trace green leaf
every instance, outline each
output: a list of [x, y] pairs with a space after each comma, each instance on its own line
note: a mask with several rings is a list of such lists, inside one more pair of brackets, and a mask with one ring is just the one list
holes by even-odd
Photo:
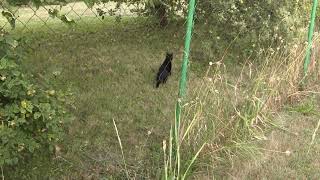
[[114, 16], [116, 11], [117, 10], [111, 9], [110, 10], [109, 8], [108, 13], [110, 16]]
[[12, 160], [10, 159], [5, 159], [5, 163], [6, 163], [10, 165], [12, 164]]
[[49, 146], [49, 151], [52, 152], [53, 152], [54, 148], [54, 146], [50, 145]]
[[88, 8], [92, 8], [94, 6], [95, 2], [95, 0], [83, 0], [85, 4], [86, 4]]
[[37, 10], [38, 10], [41, 5], [43, 2], [40, 0], [32, 0], [33, 4], [35, 5]]
[[27, 105], [26, 110], [31, 113], [32, 113], [33, 107], [32, 103], [29, 101], [27, 101]]
[[121, 2], [117, 2], [115, 9], [119, 9], [121, 5]]
[[18, 41], [13, 38], [10, 36], [8, 37], [6, 37], [5, 40], [7, 44], [14, 48], [15, 48], [19, 45]]
[[29, 145], [29, 150], [30, 152], [34, 152], [35, 148], [36, 147], [30, 146]]
[[13, 62], [8, 60], [8, 59], [4, 57], [4, 59], [3, 57], [0, 61], [0, 70], [5, 69], [15, 68], [17, 66], [16, 63]]
[[35, 113], [34, 114], [34, 119], [37, 119], [41, 117], [41, 113], [37, 112]]
[[14, 14], [9, 11], [7, 11], [3, 10], [2, 13], [2, 14], [7, 20], [10, 24], [13, 30], [14, 28], [15, 30], [16, 19], [14, 15]]
[[12, 71], [12, 74], [15, 76], [20, 76], [21, 74], [21, 72], [17, 71]]
[[102, 17], [103, 20], [105, 16], [106, 13], [108, 13], [103, 10], [99, 8], [96, 9], [96, 10], [99, 16]]
[[63, 15], [60, 17], [61, 21], [62, 21], [68, 25], [74, 25], [75, 23], [76, 22], [72, 19], [71, 19], [65, 15]]
[[52, 9], [54, 10], [50, 9], [49, 8], [48, 13], [51, 18], [56, 18], [57, 17], [58, 19], [58, 15], [59, 11], [56, 9]]
[[19, 123], [25, 123], [26, 121], [26, 119], [24, 118], [18, 118], [17, 121]]
[[27, 111], [23, 108], [20, 108], [20, 112], [23, 114], [26, 114]]
[[16, 157], [12, 159], [13, 164], [19, 163], [18, 162], [18, 158]]

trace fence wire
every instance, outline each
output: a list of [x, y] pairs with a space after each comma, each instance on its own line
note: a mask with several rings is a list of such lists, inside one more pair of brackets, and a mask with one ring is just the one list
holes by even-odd
[[[24, 36], [29, 42], [25, 45], [34, 49], [26, 57], [23, 64], [39, 81], [54, 82], [57, 90], [71, 89], [75, 97], [74, 105], [70, 110], [75, 117], [64, 143], [58, 145], [63, 151], [50, 165], [54, 172], [47, 173], [39, 179], [45, 179], [51, 173], [59, 179], [125, 179], [127, 173], [133, 179], [157, 179], [161, 173], [163, 151], [161, 144], [168, 136], [171, 126], [171, 122], [175, 120], [175, 105], [178, 94], [178, 89], [183, 53], [183, 41], [185, 37], [185, 8], [176, 11], [176, 16], [170, 16], [172, 23], [166, 26], [166, 20], [159, 20], [159, 16], [163, 15], [161, 8], [152, 15], [142, 13], [145, 5], [110, 2], [94, 4], [92, 7], [83, 1], [75, 1], [64, 4], [50, 4], [37, 6], [33, 4], [14, 6], [5, 1], [0, 1], [0, 28], [18, 37]], [[213, 131], [224, 139], [225, 130], [229, 130], [229, 121], [239, 112], [233, 112], [235, 107], [241, 108], [247, 99], [247, 79], [251, 81], [251, 65], [248, 73], [238, 68], [233, 69], [237, 74], [227, 74], [224, 64], [229, 58], [232, 63], [242, 60], [246, 62], [248, 57], [243, 58], [241, 52], [247, 52], [243, 47], [246, 42], [251, 48], [251, 31], [243, 32], [241, 23], [228, 24], [233, 18], [224, 17], [215, 6], [208, 8], [210, 16], [214, 10], [219, 16], [206, 18], [196, 25], [192, 35], [192, 42], [190, 56], [191, 70], [188, 76], [188, 90], [189, 104], [182, 102], [182, 108], [186, 113], [180, 118], [187, 119], [199, 118], [199, 122], [208, 121], [197, 126], [201, 127], [194, 130], [195, 136], [187, 137], [188, 141], [201, 145], [203, 135], [212, 125]], [[165, 85], [161, 84], [158, 89], [154, 88], [157, 71], [165, 58], [166, 52], [173, 52], [172, 73]], [[123, 146], [123, 155], [119, 150], [118, 137], [116, 136], [113, 119], [118, 130]], [[276, 60], [288, 59], [278, 51], [269, 56]], [[227, 27], [219, 27], [209, 21], [220, 19]], [[313, 60], [310, 69], [319, 72], [319, 65]], [[212, 6], [219, 1], [207, 1], [201, 7]], [[266, 13], [265, 22], [250, 24], [256, 26], [270, 23]], [[319, 46], [312, 53], [312, 59], [318, 58]], [[203, 76], [210, 62], [213, 75], [207, 71], [204, 79]], [[36, 166], [50, 166], [45, 162], [37, 162]], [[221, 143], [219, 137], [211, 142], [215, 145]], [[268, 35], [266, 40], [273, 38], [273, 34], [263, 33]], [[294, 77], [299, 77], [299, 66], [296, 75], [292, 73]], [[319, 34], [314, 43], [319, 44]], [[232, 50], [241, 51], [234, 55]], [[200, 3], [197, 12], [201, 12]], [[298, 54], [298, 45], [294, 52]], [[174, 22], [175, 17], [181, 18]], [[189, 126], [187, 121], [183, 126]], [[125, 159], [126, 169], [122, 159]], [[249, 51], [248, 59], [252, 56]], [[269, 48], [262, 52], [269, 52]], [[275, 42], [282, 40], [277, 38]]]
[[[174, 119], [174, 109], [177, 98], [184, 39], [184, 22], [169, 26], [165, 25], [161, 27], [157, 21], [150, 23], [144, 20], [152, 17], [140, 16], [141, 5], [134, 5], [119, 4], [112, 2], [102, 3], [89, 7], [83, 2], [71, 2], [62, 6], [58, 5], [42, 5], [38, 7], [32, 4], [28, 4], [21, 6], [10, 6], [5, 1], [0, 3], [0, 27], [18, 37], [24, 36], [30, 41], [26, 44], [33, 49], [23, 63], [39, 81], [57, 82], [56, 87], [65, 90], [70, 88], [75, 95], [76, 100], [72, 112], [75, 117], [65, 144], [59, 146], [66, 152], [61, 157], [54, 160], [55, 165], [60, 165], [59, 172], [71, 172], [62, 176], [71, 179], [99, 179], [105, 177], [112, 177], [123, 179], [124, 175], [122, 159], [112, 121], [114, 119], [120, 134], [123, 145], [129, 176], [138, 179], [154, 179], [161, 164], [159, 158], [150, 159], [150, 157], [157, 157], [162, 153], [162, 149], [154, 146], [159, 145], [169, 132], [171, 123]], [[165, 58], [166, 52], [172, 52], [174, 57], [171, 75], [166, 83], [155, 89], [155, 80], [158, 69]], [[72, 163], [65, 171], [61, 169], [66, 161]]]
[[0, 10], [2, 14], [0, 17], [0, 27], [9, 31], [11, 31], [16, 28], [22, 31], [32, 31], [37, 29], [45, 28], [50, 31], [55, 32], [55, 24], [61, 23], [67, 25], [75, 25], [79, 23], [83, 23], [88, 26], [90, 26], [90, 21], [93, 20], [102, 24], [109, 20], [109, 19], [105, 17], [115, 17], [118, 21], [122, 17], [128, 17], [136, 16], [137, 12], [140, 7], [137, 5], [131, 5], [121, 4], [113, 2], [103, 3], [96, 4], [89, 8], [84, 2], [73, 2], [62, 5], [42, 5], [38, 7], [32, 4], [28, 4], [19, 6], [12, 6], [5, 1], [0, 3]]

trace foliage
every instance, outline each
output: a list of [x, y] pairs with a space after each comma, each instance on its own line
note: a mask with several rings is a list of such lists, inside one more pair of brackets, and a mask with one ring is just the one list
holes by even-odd
[[75, 24], [77, 23], [72, 19], [70, 19], [67, 15], [63, 14], [60, 14], [58, 9], [48, 9], [48, 13], [51, 18], [57, 18], [59, 19], [64, 23], [70, 26], [74, 25]]
[[28, 155], [32, 155], [37, 150], [44, 148], [52, 151], [55, 143], [62, 139], [64, 130], [63, 126], [67, 121], [68, 117], [63, 104], [67, 97], [62, 92], [57, 92], [51, 88], [44, 90], [43, 88], [32, 83], [31, 76], [27, 73], [23, 72], [19, 65], [18, 59], [22, 58], [19, 52], [20, 45], [18, 41], [4, 33], [2, 33], [0, 39], [0, 111], [0, 166], [4, 166], [13, 165], [17, 163]]
[[13, 30], [15, 27], [15, 25], [16, 19], [14, 15], [14, 14], [9, 11], [4, 11], [6, 10], [2, 11], [1, 15], [2, 13], [2, 17], [3, 16], [6, 18]]
[[[114, 16], [116, 12], [120, 11], [120, 5], [124, 4], [131, 7], [131, 11], [136, 13], [142, 16], [156, 16], [160, 21], [165, 19], [166, 22], [167, 17], [176, 18], [178, 13], [182, 11], [185, 12], [186, 6], [185, 1], [169, 0], [162, 1], [158, 0], [150, 0], [146, 1], [136, 0], [131, 0], [127, 1], [121, 0], [114, 0], [112, 2], [116, 2], [116, 6], [114, 8], [110, 8], [107, 12], [102, 9], [98, 8], [96, 10], [98, 15], [104, 19], [106, 12], [111, 16]], [[76, 0], [6, 0], [7, 4], [11, 6], [32, 5], [36, 6], [37, 9], [42, 5], [50, 5], [54, 4], [63, 6], [67, 4]], [[98, 4], [111, 2], [110, 0], [78, 0], [85, 3], [88, 8], [93, 8], [95, 4]], [[121, 20], [121, 15], [117, 15], [116, 18]], [[131, 6], [133, 4], [134, 8]], [[51, 12], [47, 12], [50, 14]]]
[[[306, 15], [309, 3], [297, 0], [293, 1], [289, 0], [281, 1], [265, 0], [261, 1], [239, 0], [208, 0], [204, 1], [199, 1], [197, 8], [197, 19], [209, 26], [207, 29], [211, 31], [209, 34], [218, 34], [223, 41], [231, 42], [232, 40], [237, 39], [235, 42], [235, 49], [238, 49], [242, 54], [249, 55], [254, 52], [258, 52], [265, 49], [265, 47], [280, 48], [288, 47], [287, 46], [286, 42], [291, 42], [298, 38], [299, 32], [304, 32], [303, 29], [306, 25], [309, 16]], [[216, 46], [213, 43], [212, 46]]]
[[[209, 36], [218, 34], [221, 39], [229, 42], [236, 38], [235, 48], [247, 55], [264, 48], [272, 43], [275, 48], [286, 46], [285, 42], [290, 42], [295, 39], [300, 31], [307, 23], [309, 16], [304, 12], [309, 12], [309, 4], [304, 0], [300, 1], [296, 0], [293, 2], [288, 0], [284, 1], [279, 1], [265, 0], [257, 2], [246, 0], [207, 0], [198, 2], [197, 7], [196, 20], [210, 27], [205, 28], [210, 31]], [[136, 6], [130, 10], [141, 16], [155, 16], [166, 25], [167, 18], [176, 19], [181, 19], [185, 16], [187, 8], [187, 1], [167, 0], [162, 1], [158, 0], [147, 0], [149, 1], [133, 0], [126, 1], [120, 0], [113, 0], [117, 3], [114, 8], [108, 9], [108, 13], [103, 9], [96, 9], [98, 15], [104, 18], [106, 14], [113, 16], [116, 12], [120, 10], [121, 4], [130, 5]], [[70, 0], [6, 0], [11, 5], [31, 3], [37, 7], [48, 4], [55, 4], [66, 5]], [[90, 8], [94, 8], [94, 4], [106, 3], [111, 2], [108, 0], [82, 0]], [[62, 16], [61, 14], [60, 19], [68, 24], [75, 24]], [[10, 14], [5, 14], [8, 21], [13, 23], [14, 19]], [[209, 44], [215, 49], [218, 48], [215, 41]], [[51, 10], [55, 12], [47, 12], [57, 14], [58, 10]], [[121, 19], [121, 15], [117, 15], [117, 19]], [[49, 14], [53, 17], [58, 17], [55, 15]]]

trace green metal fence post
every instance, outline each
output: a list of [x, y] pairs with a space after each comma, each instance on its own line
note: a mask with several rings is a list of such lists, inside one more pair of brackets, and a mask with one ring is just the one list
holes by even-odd
[[186, 93], [187, 77], [187, 72], [189, 60], [190, 47], [192, 34], [194, 13], [195, 11], [195, 0], [190, 0], [189, 2], [188, 13], [186, 31], [185, 42], [184, 47], [183, 58], [181, 75], [179, 85], [179, 97], [176, 106], [176, 117], [177, 131], [179, 128], [180, 121], [181, 107], [181, 102], [182, 102], [184, 98]]
[[308, 72], [308, 68], [310, 63], [311, 53], [312, 43], [314, 30], [316, 14], [318, 4], [318, 0], [313, 0], [313, 4], [311, 13], [311, 17], [310, 22], [308, 34], [308, 45], [307, 47], [305, 60], [304, 65], [304, 76], [306, 76]]
[[183, 59], [181, 70], [181, 75], [179, 85], [179, 90], [178, 99], [176, 105], [174, 131], [173, 133], [175, 141], [174, 139], [175, 156], [177, 168], [177, 177], [179, 177], [180, 173], [180, 152], [179, 154], [180, 149], [179, 130], [180, 126], [181, 108], [182, 110], [181, 104], [183, 101], [186, 94], [187, 77], [187, 73], [189, 61], [189, 57], [191, 40], [192, 35], [193, 23], [195, 8], [195, 0], [189, 0], [188, 13], [186, 31], [185, 42], [184, 46]]

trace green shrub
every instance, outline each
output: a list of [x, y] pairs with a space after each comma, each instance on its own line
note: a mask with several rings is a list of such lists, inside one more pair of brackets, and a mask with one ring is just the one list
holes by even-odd
[[[13, 165], [30, 155], [34, 154], [38, 150], [46, 149], [50, 151], [54, 150], [54, 144], [58, 141], [62, 139], [64, 132], [64, 125], [67, 121], [68, 117], [64, 107], [65, 96], [61, 93], [49, 88], [45, 90], [41, 87], [36, 85], [32, 82], [32, 76], [26, 73], [24, 73], [19, 64], [19, 59], [21, 54], [17, 53], [20, 47], [19, 42], [13, 39], [9, 36], [1, 32], [0, 41], [0, 127], [0, 167]], [[48, 84], [46, 87], [50, 87]]]
[[215, 42], [217, 37], [223, 42], [231, 43], [236, 38], [237, 38], [233, 45], [234, 49], [238, 50], [242, 54], [249, 55], [266, 49], [266, 47], [272, 47], [274, 51], [280, 48], [285, 48], [296, 40], [300, 38], [301, 32], [307, 34], [307, 31], [304, 30], [307, 24], [309, 16], [308, 14], [310, 7], [310, 3], [305, 2], [305, 0], [285, 0], [281, 1], [271, 0], [261, 0], [257, 1], [247, 0], [207, 0], [203, 1], [199, 1], [197, 7], [197, 18], [201, 23], [207, 25], [205, 29], [209, 31], [203, 35], [213, 42], [211, 45], [213, 49], [219, 48], [221, 44]]

